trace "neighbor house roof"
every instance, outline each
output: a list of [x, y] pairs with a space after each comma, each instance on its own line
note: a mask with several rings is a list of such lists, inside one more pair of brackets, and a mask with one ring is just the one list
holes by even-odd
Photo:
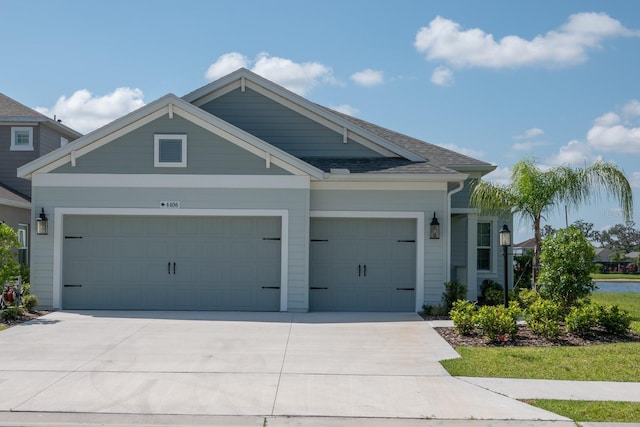
[[519, 243], [512, 245], [515, 247], [513, 248], [533, 249], [535, 246], [535, 238], [531, 238], [526, 240]]
[[611, 249], [607, 248], [596, 248], [595, 251], [596, 255], [595, 259], [599, 262], [610, 262], [610, 257], [613, 252]]
[[30, 209], [30, 201], [21, 195], [17, 193], [8, 187], [0, 183], [0, 205], [11, 206], [28, 209]]
[[1, 93], [0, 94], [0, 122], [27, 122], [31, 123], [36, 122], [44, 124], [51, 127], [57, 128], [65, 133], [78, 137], [83, 135], [61, 123], [62, 121], [54, 120]]

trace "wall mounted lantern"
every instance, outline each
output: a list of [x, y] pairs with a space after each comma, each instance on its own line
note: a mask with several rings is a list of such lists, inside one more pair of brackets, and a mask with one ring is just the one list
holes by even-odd
[[508, 307], [509, 302], [508, 293], [508, 260], [507, 249], [511, 244], [511, 232], [505, 223], [499, 233], [500, 244], [503, 248], [504, 262], [504, 306]]
[[39, 216], [36, 220], [36, 231], [37, 235], [48, 235], [48, 219], [44, 211], [44, 208], [42, 208], [42, 211]]
[[436, 214], [434, 211], [434, 214], [430, 224], [430, 239], [439, 239], [440, 237], [440, 227], [437, 217], [436, 219]]

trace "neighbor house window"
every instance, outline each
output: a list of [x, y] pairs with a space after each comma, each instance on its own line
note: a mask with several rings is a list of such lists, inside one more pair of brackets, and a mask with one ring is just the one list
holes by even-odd
[[29, 127], [11, 127], [11, 151], [33, 151], [33, 128]]
[[60, 145], [61, 147], [69, 143], [69, 140], [67, 138], [61, 137], [60, 138]]
[[187, 136], [183, 134], [179, 135], [167, 134], [156, 134], [154, 137], [154, 167], [187, 167]]
[[22, 264], [28, 264], [29, 258], [28, 248], [29, 236], [29, 224], [18, 224], [18, 240], [20, 246], [18, 250], [18, 261]]
[[477, 269], [487, 271], [491, 270], [491, 266], [492, 258], [491, 260], [492, 248], [492, 228], [490, 222], [478, 222], [477, 227]]

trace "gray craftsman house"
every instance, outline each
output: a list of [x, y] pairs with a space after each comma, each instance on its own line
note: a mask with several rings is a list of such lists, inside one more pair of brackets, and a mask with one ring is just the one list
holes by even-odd
[[439, 304], [445, 281], [457, 279], [470, 285], [469, 298], [476, 299], [478, 284], [488, 278], [501, 282], [502, 260], [498, 239], [499, 219], [481, 216], [468, 206], [469, 183], [494, 170], [495, 166], [319, 106], [243, 68], [182, 97], [167, 95], [19, 169], [19, 176], [33, 181], [33, 224], [43, 208], [48, 220], [47, 235], [33, 235], [32, 288], [44, 306], [67, 309], [131, 309], [305, 311], [419, 311], [423, 304]]
[[0, 220], [17, 230], [21, 245], [19, 253], [21, 263], [28, 263], [29, 255], [29, 241], [31, 217], [31, 182], [17, 176], [17, 168], [78, 138], [80, 134], [64, 125], [60, 122], [47, 117], [5, 95], [0, 92]]

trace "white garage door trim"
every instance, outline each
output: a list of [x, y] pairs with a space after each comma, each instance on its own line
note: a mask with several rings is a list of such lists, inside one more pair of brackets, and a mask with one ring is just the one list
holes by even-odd
[[246, 209], [172, 209], [150, 208], [54, 208], [54, 242], [53, 265], [53, 308], [61, 309], [62, 293], [62, 281], [63, 221], [65, 215], [84, 215], [107, 216], [121, 215], [132, 216], [173, 216], [230, 217], [234, 216], [255, 217], [281, 217], [281, 276], [280, 311], [288, 311], [288, 272], [289, 214], [288, 210]]
[[420, 311], [424, 302], [424, 248], [425, 212], [419, 212], [383, 211], [329, 211], [314, 210], [310, 211], [310, 218], [353, 218], [398, 219], [416, 219], [416, 280], [415, 307], [416, 313]]

